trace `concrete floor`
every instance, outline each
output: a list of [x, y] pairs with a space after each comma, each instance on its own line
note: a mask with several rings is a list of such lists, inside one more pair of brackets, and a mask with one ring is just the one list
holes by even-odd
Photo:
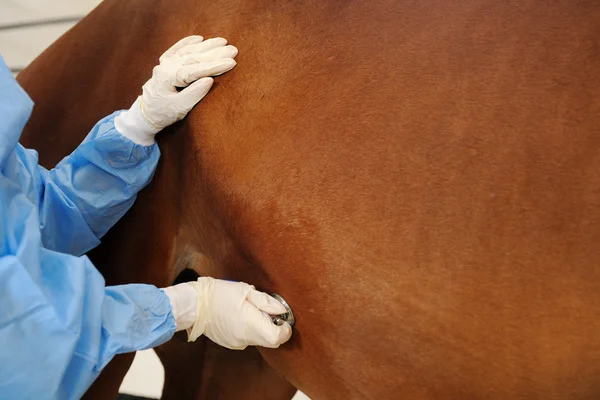
[[[78, 19], [86, 14], [99, 4], [101, 0], [0, 0], [0, 53], [4, 58], [9, 67], [16, 73], [27, 65], [60, 36], [74, 25]], [[152, 398], [159, 398], [162, 392], [164, 377], [164, 370], [156, 354], [151, 350], [137, 352], [135, 360], [121, 387], [123, 393]], [[309, 398], [299, 392], [293, 399], [298, 400], [305, 400]]]

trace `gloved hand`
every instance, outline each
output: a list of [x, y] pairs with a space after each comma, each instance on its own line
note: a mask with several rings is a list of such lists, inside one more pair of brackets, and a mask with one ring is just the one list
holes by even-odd
[[189, 282], [163, 289], [170, 299], [177, 324], [177, 330], [188, 329], [188, 341], [194, 341], [203, 334], [216, 343], [230, 349], [242, 350], [248, 346], [259, 346], [275, 348], [291, 339], [292, 327], [287, 322], [280, 326], [275, 325], [263, 312], [273, 315], [285, 314], [286, 310], [281, 303], [264, 293], [257, 291], [253, 286], [240, 282], [232, 282], [205, 277], [201, 277], [195, 282]]
[[[160, 64], [153, 69], [152, 77], [143, 85], [142, 94], [137, 99], [129, 110], [122, 113], [115, 119], [115, 127], [122, 134], [136, 143], [147, 146], [154, 143], [154, 136], [161, 130], [185, 117], [190, 110], [207, 94], [213, 83], [211, 76], [220, 75], [232, 69], [236, 64], [234, 58], [238, 52], [237, 48], [228, 44], [224, 38], [214, 38], [205, 40], [200, 36], [189, 36], [176, 43], [160, 57]], [[178, 92], [177, 88], [186, 88]]]

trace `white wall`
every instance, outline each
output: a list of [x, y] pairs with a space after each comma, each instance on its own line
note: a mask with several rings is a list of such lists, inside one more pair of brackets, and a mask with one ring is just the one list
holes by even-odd
[[[22, 68], [28, 64], [49, 45], [72, 26], [75, 22], [65, 22], [34, 26], [14, 27], [15, 25], [57, 20], [75, 20], [84, 15], [101, 2], [97, 0], [54, 0], [50, 1], [40, 0], [0, 0], [0, 52], [10, 68]], [[5, 28], [12, 26], [9, 30]]]

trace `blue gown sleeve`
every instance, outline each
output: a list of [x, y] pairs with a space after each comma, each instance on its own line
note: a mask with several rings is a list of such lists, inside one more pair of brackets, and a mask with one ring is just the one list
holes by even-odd
[[[35, 233], [37, 218], [32, 207], [28, 213], [7, 217], [5, 203], [1, 212], [3, 227], [9, 223], [13, 231], [3, 230], [4, 241], [0, 258], [0, 361], [0, 393], [2, 398], [45, 399], [79, 399], [111, 359], [117, 354], [155, 347], [169, 340], [177, 329], [169, 300], [164, 292], [151, 285], [135, 284], [105, 288], [103, 279], [86, 256], [77, 257], [41, 248], [40, 236]], [[10, 207], [16, 206], [13, 200]]]
[[81, 255], [99, 244], [99, 239], [122, 217], [135, 201], [137, 193], [151, 180], [161, 153], [156, 144], [147, 147], [136, 144], [119, 133], [114, 127], [114, 118], [119, 113], [115, 113], [97, 123], [82, 143], [73, 153], [66, 157], [53, 169], [49, 171], [39, 165], [36, 151], [23, 148], [20, 144], [16, 145], [14, 156], [18, 159], [11, 163], [14, 169], [5, 173], [19, 180], [20, 187], [26, 188], [26, 194], [35, 204], [39, 213], [43, 244], [46, 248], [75, 255]]

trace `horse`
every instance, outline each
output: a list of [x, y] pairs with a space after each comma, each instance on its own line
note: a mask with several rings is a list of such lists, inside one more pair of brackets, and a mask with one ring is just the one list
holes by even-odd
[[[129, 108], [162, 52], [184, 35], [224, 36], [240, 49], [237, 68], [220, 78], [204, 101], [184, 120], [158, 135], [162, 158], [153, 182], [142, 192], [133, 208], [90, 256], [110, 284], [143, 282], [165, 287], [188, 273], [249, 282], [261, 290], [283, 294], [298, 319], [291, 342], [279, 348], [229, 352], [204, 339], [190, 345], [180, 336], [156, 350], [167, 371], [163, 398], [290, 399], [296, 387], [315, 399], [521, 399], [591, 399], [600, 396], [600, 134], [600, 4], [590, 0], [465, 0], [458, 3], [438, 0], [298, 0], [294, 1], [106, 0], [17, 76], [37, 104], [21, 142], [39, 151], [41, 163], [50, 167], [78, 145], [95, 121], [117, 109]], [[89, 398], [113, 396], [132, 358], [117, 357], [87, 394]]]

